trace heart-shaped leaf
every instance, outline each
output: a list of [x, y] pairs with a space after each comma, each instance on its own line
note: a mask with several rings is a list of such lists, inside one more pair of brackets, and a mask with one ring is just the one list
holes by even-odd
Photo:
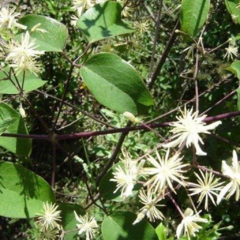
[[35, 39], [36, 44], [38, 47], [37, 49], [39, 50], [51, 52], [59, 52], [63, 50], [68, 36], [68, 31], [66, 27], [66, 26], [54, 19], [47, 17], [39, 15], [30, 14], [25, 16], [19, 20], [19, 24], [20, 23], [26, 26], [27, 26], [27, 30], [29, 31], [31, 38]]
[[107, 38], [120, 35], [134, 32], [134, 29], [125, 21], [121, 21], [121, 6], [118, 2], [106, 1], [108, 2], [98, 4], [86, 11], [77, 22], [77, 25], [82, 31], [85, 35], [90, 44], [91, 43]]
[[54, 202], [55, 198], [54, 194], [51, 188], [47, 182], [39, 176], [27, 169], [19, 165], [8, 162], [0, 162], [0, 202], [1, 200], [0, 209], [0, 215], [5, 217], [16, 218], [30, 218], [35, 217], [36, 214], [41, 212], [44, 202]]
[[143, 113], [147, 110], [149, 106], [153, 105], [153, 100], [144, 83], [141, 78], [132, 66], [128, 63], [116, 55], [109, 53], [101, 53], [96, 55], [95, 55], [88, 60], [80, 70], [81, 76], [89, 90], [90, 90], [99, 103], [107, 107], [120, 113], [127, 111], [135, 115]]

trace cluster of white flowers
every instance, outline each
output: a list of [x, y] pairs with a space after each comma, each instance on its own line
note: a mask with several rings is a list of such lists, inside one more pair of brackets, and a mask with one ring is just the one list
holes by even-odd
[[90, 7], [94, 6], [94, 4], [92, 0], [74, 0], [72, 1], [73, 5], [72, 9], [76, 11], [77, 11], [78, 17], [80, 17], [81, 16], [83, 11], [86, 9], [90, 8]]
[[[222, 160], [222, 173], [231, 181], [224, 187], [222, 187], [223, 183], [219, 182], [219, 178], [215, 178], [212, 172], [204, 173], [201, 169], [199, 176], [196, 172], [197, 184], [193, 183], [187, 182], [187, 178], [183, 175], [191, 165], [182, 162], [183, 159], [178, 152], [170, 156], [170, 149], [168, 149], [163, 159], [157, 151], [156, 154], [157, 160], [150, 155], [146, 156], [146, 161], [142, 161], [132, 160], [130, 155], [126, 152], [123, 153], [124, 158], [115, 169], [112, 181], [116, 182], [117, 186], [115, 192], [121, 189], [121, 197], [124, 199], [131, 196], [135, 185], [139, 181], [148, 178], [143, 185], [146, 190], [141, 189], [139, 193], [139, 198], [143, 206], [139, 211], [136, 219], [132, 224], [136, 224], [146, 217], [151, 221], [164, 220], [164, 215], [158, 208], [162, 206], [158, 203], [163, 200], [169, 191], [176, 193], [177, 184], [180, 186], [188, 187], [192, 193], [189, 195], [200, 195], [198, 200], [199, 206], [205, 199], [204, 207], [208, 211], [209, 199], [215, 206], [215, 196], [218, 204], [228, 192], [227, 199], [236, 193], [235, 199], [239, 201], [240, 195], [240, 162], [238, 162], [237, 153], [233, 151], [232, 167], [228, 166], [226, 162]], [[38, 215], [36, 223], [44, 234], [51, 237], [45, 239], [52, 239], [59, 234], [61, 228], [60, 223], [61, 221], [60, 212], [55, 204], [44, 203], [43, 208], [43, 212]], [[176, 235], [179, 239], [183, 234], [189, 239], [196, 236], [196, 234], [202, 227], [197, 223], [206, 223], [209, 221], [199, 216], [199, 212], [194, 213], [192, 209], [188, 208], [184, 213], [180, 212], [182, 216], [182, 220], [177, 228]], [[98, 226], [96, 220], [88, 214], [81, 216], [74, 212], [75, 217], [77, 221], [78, 235], [85, 234], [87, 240], [94, 239]], [[196, 115], [191, 112], [186, 114], [188, 122], [191, 115], [195, 118], [197, 132], [190, 134], [208, 133], [208, 129], [213, 129], [213, 125], [208, 125], [204, 127], [204, 123], [197, 119]], [[191, 139], [187, 133], [182, 141], [189, 137]], [[193, 124], [191, 121], [190, 128], [193, 128]], [[143, 167], [146, 162], [147, 166]], [[176, 124], [171, 124], [176, 127]], [[183, 129], [181, 124], [181, 130]], [[202, 131], [199, 131], [200, 127]]]
[[[38, 229], [40, 230], [41, 234], [41, 239], [50, 240], [59, 239], [63, 239], [64, 232], [61, 225], [61, 212], [56, 204], [46, 202], [43, 204], [43, 208], [41, 213], [36, 214], [36, 217], [35, 222]], [[89, 240], [94, 239], [98, 225], [94, 217], [92, 217], [87, 214], [84, 216], [80, 216], [74, 211], [75, 218], [78, 223], [76, 225], [78, 229], [78, 235], [82, 235], [84, 232], [86, 236], [86, 240]]]
[[[41, 67], [37, 60], [40, 55], [44, 54], [44, 51], [37, 50], [37, 46], [34, 39], [31, 39], [30, 35], [28, 31], [21, 34], [21, 37], [17, 38], [13, 38], [13, 33], [11, 32], [8, 34], [3, 35], [3, 41], [0, 42], [1, 48], [1, 52], [0, 57], [7, 62], [7, 64], [15, 70], [17, 75], [22, 72], [30, 71], [36, 75], [41, 71]], [[16, 18], [21, 14], [15, 12], [15, 8], [11, 9], [8, 7], [2, 7], [0, 11], [0, 33], [2, 30], [6, 32], [9, 28], [10, 32], [16, 28], [19, 28], [26, 31], [26, 26], [18, 23]]]
[[[167, 149], [164, 157], [163, 155], [156, 151], [156, 159], [151, 155], [147, 155], [145, 161], [132, 160], [129, 154], [124, 154], [124, 158], [119, 165], [114, 169], [112, 181], [117, 183], [116, 191], [121, 190], [121, 197], [124, 199], [131, 196], [135, 184], [140, 183], [143, 187], [140, 191], [138, 196], [143, 206], [139, 211], [136, 219], [132, 224], [136, 224], [146, 217], [151, 221], [162, 220], [164, 217], [163, 213], [158, 209], [160, 207], [159, 202], [165, 198], [171, 192], [176, 194], [176, 190], [182, 186], [186, 188], [190, 192], [189, 196], [198, 196], [198, 208], [204, 201], [204, 208], [208, 211], [210, 202], [214, 205], [219, 204], [224, 197], [228, 199], [235, 194], [236, 201], [240, 199], [240, 162], [238, 162], [237, 153], [233, 151], [232, 167], [225, 162], [227, 161], [222, 161], [222, 175], [229, 180], [224, 188], [224, 182], [220, 182], [220, 178], [215, 177], [215, 171], [205, 168], [199, 168], [200, 174], [194, 173], [197, 179], [197, 183], [189, 182], [185, 174], [191, 168], [190, 164], [184, 162], [182, 157], [179, 152], [175, 152], [172, 156], [169, 149], [177, 146], [184, 147], [194, 146], [196, 151], [196, 155], [208, 155], [201, 148], [199, 143], [204, 144], [200, 134], [209, 134], [209, 131], [214, 129], [221, 124], [221, 120], [210, 124], [204, 122], [207, 115], [199, 116], [198, 112], [194, 112], [185, 108], [180, 117], [176, 117], [178, 121], [171, 123], [173, 135], [170, 142], [162, 146]], [[195, 212], [188, 208], [184, 213], [179, 209], [182, 219], [181, 223], [178, 225], [176, 235], [179, 239], [183, 234], [189, 239], [196, 236], [196, 234], [202, 227], [196, 223], [207, 223], [208, 220], [200, 217], [199, 212]], [[135, 116], [126, 112], [124, 115], [135, 123]]]
[[[176, 153], [172, 156], [170, 156], [170, 150], [168, 149], [163, 159], [157, 151], [156, 154], [157, 159], [154, 159], [151, 155], [147, 156], [146, 162], [147, 166], [143, 168], [143, 164], [137, 164], [137, 160], [131, 160], [128, 154], [126, 160], [122, 160], [124, 163], [123, 168], [118, 166], [113, 174], [114, 178], [111, 180], [117, 182], [117, 190], [121, 189], [121, 196], [124, 198], [131, 196], [134, 185], [141, 175], [142, 176], [149, 179], [145, 181], [144, 186], [148, 190], [140, 190], [139, 197], [140, 201], [144, 206], [140, 209], [136, 219], [133, 223], [134, 225], [141, 221], [146, 216], [151, 221], [162, 220], [164, 217], [163, 213], [157, 207], [163, 206], [158, 203], [164, 199], [167, 194], [167, 190], [171, 190], [175, 193], [176, 184], [187, 187], [186, 177], [182, 175], [186, 172], [189, 165], [183, 163], [179, 153]], [[195, 222], [207, 222], [207, 220], [202, 218], [196, 214], [194, 216], [192, 211], [187, 210], [184, 215], [184, 217], [177, 229], [177, 235], [178, 239], [182, 234], [189, 236], [195, 236], [195, 232], [202, 228]], [[208, 180], [203, 180], [203, 183], [210, 184], [209, 194], [207, 192], [202, 196], [202, 200], [205, 196], [212, 198], [210, 195], [213, 191], [218, 190], [218, 186], [211, 176], [207, 176]]]

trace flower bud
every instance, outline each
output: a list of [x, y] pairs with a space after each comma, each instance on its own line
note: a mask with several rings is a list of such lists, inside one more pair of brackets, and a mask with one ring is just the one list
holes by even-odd
[[128, 112], [124, 112], [123, 115], [125, 117], [129, 120], [134, 123], [139, 123], [139, 119], [136, 118], [132, 113]]
[[24, 109], [23, 108], [21, 104], [20, 103], [19, 112], [22, 117], [22, 118], [26, 118], [26, 114]]

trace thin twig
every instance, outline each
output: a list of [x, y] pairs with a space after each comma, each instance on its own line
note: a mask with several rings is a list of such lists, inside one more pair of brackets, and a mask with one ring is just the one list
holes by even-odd
[[101, 196], [100, 197], [100, 193], [97, 193], [93, 199], [92, 202], [87, 205], [84, 209], [85, 210], [86, 210], [90, 207], [97, 201], [99, 200]]
[[171, 196], [170, 192], [167, 194], [166, 194], [171, 200], [174, 205], [182, 217], [183, 219], [184, 217], [184, 215], [178, 204], [176, 203], [175, 199]]
[[[118, 141], [117, 145], [112, 155], [109, 159], [107, 163], [104, 167], [102, 171], [99, 175], [96, 180], [96, 184], [98, 185], [103, 177], [107, 172], [114, 162], [121, 149], [121, 148], [126, 136], [127, 136], [128, 132], [123, 132], [120, 137]], [[126, 126], [126, 128], [131, 126], [131, 122], [129, 121]]]
[[[83, 110], [82, 110], [74, 105], [65, 101], [63, 101], [64, 104], [82, 113], [95, 121], [111, 128], [117, 128], [113, 126], [112, 125], [107, 123], [103, 121], [102, 121], [94, 116]], [[56, 100], [60, 101], [62, 100], [56, 97], [46, 93], [39, 90], [36, 90], [34, 91], [45, 96], [47, 96], [51, 98]]]
[[108, 213], [106, 207], [104, 206], [105, 205], [101, 206], [98, 204], [96, 202], [91, 192], [91, 190], [86, 180], [85, 183], [85, 184], [87, 188], [88, 193], [92, 203], [93, 203], [98, 207], [107, 215], [108, 215]]
[[227, 41], [221, 44], [215, 48], [210, 50], [211, 51], [207, 51], [208, 55], [209, 54], [217, 50], [226, 44], [230, 42], [229, 41], [228, 39]]
[[177, 33], [175, 31], [180, 25], [180, 20], [177, 20], [177, 21], [171, 35], [164, 51], [161, 57], [153, 74], [150, 82], [149, 83], [149, 88], [151, 89], [158, 76], [167, 57], [177, 37]]
[[196, 166], [192, 166], [199, 169], [205, 172], [209, 172], [222, 177], [228, 178], [230, 177], [226, 176], [219, 172], [212, 169], [209, 169], [204, 166], [198, 165]]
[[153, 43], [153, 47], [151, 57], [149, 73], [149, 78], [153, 77], [152, 76], [152, 72], [154, 65], [154, 60], [156, 52], [156, 48], [159, 36], [160, 24], [161, 15], [162, 7], [162, 0], [159, 1], [159, 6], [157, 20], [156, 24], [155, 35]]
[[206, 114], [206, 113], [218, 105], [222, 103], [232, 96], [233, 95], [234, 95], [239, 88], [237, 89], [236, 89], [231, 92], [217, 102], [209, 108], [200, 114], [202, 115]]
[[212, 134], [210, 135], [220, 140], [233, 146], [240, 147], [240, 144], [237, 142], [231, 141], [217, 134]]
[[194, 75], [193, 79], [194, 77], [195, 91], [196, 107], [196, 111], [200, 110], [199, 109], [199, 97], [198, 86], [198, 82], [197, 77], [199, 69], [199, 59], [198, 48], [196, 51], [196, 57], [195, 70]]
[[74, 67], [75, 66], [71, 66], [70, 70], [69, 71], [67, 82], [65, 86], [64, 92], [62, 98], [59, 109], [57, 115], [57, 116], [53, 125], [53, 128], [51, 129], [55, 130], [56, 128], [57, 123], [60, 116], [60, 112], [61, 113], [64, 102], [65, 99], [67, 94], [70, 83], [71, 78]]
[[52, 158], [52, 172], [51, 181], [51, 185], [52, 189], [55, 189], [55, 184], [56, 168], [56, 147], [53, 141], [52, 143], [52, 149], [53, 153]]
[[43, 127], [47, 133], [50, 133], [50, 131], [47, 124], [45, 122], [35, 109], [32, 105], [30, 101], [25, 97], [24, 98], [24, 99], [27, 103], [31, 110], [35, 115], [41, 123]]
[[84, 56], [82, 55], [86, 55], [85, 54], [89, 49], [91, 45], [92, 44], [88, 44], [84, 51], [73, 61], [73, 65], [76, 64], [77, 64], [77, 62]]
[[[91, 132], [93, 131], [79, 132], [81, 133], [60, 134], [55, 136], [55, 140], [62, 140], [77, 139], [96, 136], [112, 134], [117, 133], [127, 133], [132, 131], [141, 130], [148, 130], [150, 129], [143, 125], [139, 125], [141, 126], [128, 127], [115, 129], [109, 129], [101, 131], [97, 131]], [[3, 133], [0, 137], [7, 137], [26, 138], [33, 139], [46, 140], [51, 141], [51, 136], [47, 135], [34, 135], [28, 134], [30, 135], [24, 134]], [[234, 117], [240, 116], [240, 111], [236, 111], [238, 112], [231, 112], [209, 117], [207, 117], [202, 121], [207, 123]], [[154, 124], [148, 125], [152, 128], [159, 128], [169, 127], [172, 122], [167, 122], [163, 123]]]
[[157, 23], [157, 19], [156, 21], [154, 14], [152, 12], [150, 8], [149, 10], [149, 8], [144, 2], [143, 5], [149, 14], [152, 20], [156, 23]]
[[[145, 124], [149, 124], [154, 122], [160, 119], [169, 115], [174, 112], [179, 110], [183, 106], [195, 101], [195, 97], [194, 97], [183, 104], [169, 111], [168, 112], [161, 115], [153, 119], [146, 122]], [[219, 86], [223, 83], [227, 83], [231, 80], [227, 79], [227, 80], [225, 79], [223, 80], [218, 83], [212, 85], [211, 88], [208, 89], [204, 91], [200, 94], [199, 93], [199, 97], [201, 97], [207, 93], [211, 92], [214, 89]]]

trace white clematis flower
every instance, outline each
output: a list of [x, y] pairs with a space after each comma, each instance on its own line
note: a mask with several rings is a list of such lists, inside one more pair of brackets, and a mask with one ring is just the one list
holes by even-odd
[[94, 239], [95, 234], [96, 232], [96, 228], [98, 228], [98, 225], [94, 217], [90, 217], [87, 213], [85, 216], [78, 216], [76, 212], [74, 210], [74, 214], [76, 219], [79, 223], [77, 225], [78, 230], [78, 234], [81, 235], [83, 233], [87, 234], [86, 235], [86, 240], [89, 240]]
[[9, 29], [13, 29], [14, 27], [18, 28], [23, 29], [25, 30], [27, 27], [21, 24], [17, 23], [16, 18], [21, 14], [19, 13], [15, 13], [15, 8], [11, 9], [10, 9], [7, 7], [2, 7], [0, 11], [0, 29], [4, 29], [8, 28]]
[[193, 109], [189, 110], [185, 108], [183, 112], [181, 110], [182, 116], [178, 117], [177, 116], [178, 121], [172, 123], [173, 129], [170, 131], [174, 133], [172, 137], [172, 141], [166, 144], [163, 144], [163, 147], [168, 148], [176, 147], [177, 146], [181, 146], [185, 141], [187, 149], [192, 144], [195, 146], [197, 155], [208, 155], [204, 152], [203, 152], [199, 144], [199, 142], [203, 144], [204, 144], [202, 138], [198, 135], [201, 133], [210, 134], [209, 130], [213, 130], [214, 129], [219, 125], [221, 124], [221, 121], [219, 121], [212, 123], [208, 125], [207, 126], [205, 122], [202, 121], [206, 118], [206, 114], [200, 117], [198, 115], [198, 111], [193, 113]]
[[58, 206], [55, 204], [46, 202], [46, 203], [43, 204], [43, 208], [42, 213], [38, 214], [37, 215], [37, 220], [36, 222], [39, 227], [44, 231], [50, 230], [55, 228], [59, 229], [61, 228], [60, 224], [59, 224], [61, 220], [61, 215], [60, 217], [61, 212], [62, 211], [58, 210]]
[[36, 61], [36, 57], [37, 59], [40, 55], [44, 54], [44, 51], [42, 51], [36, 50], [37, 46], [34, 40], [30, 38], [29, 32], [27, 32], [21, 36], [21, 40], [20, 42], [13, 40], [11, 41], [9, 45], [6, 45], [7, 50], [8, 54], [6, 58], [6, 61], [8, 61], [12, 64], [9, 65], [17, 70], [17, 74], [21, 72], [22, 71], [30, 71], [34, 73], [36, 75], [42, 69]]
[[149, 155], [147, 159], [153, 166], [154, 167], [150, 167], [144, 168], [144, 172], [148, 175], [154, 175], [144, 184], [147, 186], [155, 192], [163, 191], [168, 187], [175, 193], [176, 193], [173, 186], [172, 182], [174, 181], [184, 186], [185, 185], [184, 180], [186, 177], [183, 176], [183, 173], [187, 171], [182, 169], [189, 165], [187, 164], [183, 164], [182, 159], [182, 158], [179, 153], [177, 153], [171, 157], [169, 157], [170, 150], [168, 149], [166, 153], [165, 158], [161, 158], [161, 157], [157, 151], [156, 152], [157, 159], [156, 159]]
[[122, 160], [122, 165], [117, 166], [113, 174], [114, 178], [109, 181], [113, 181], [117, 183], [117, 188], [114, 192], [114, 193], [121, 189], [121, 197], [124, 199], [130, 196], [132, 193], [134, 186], [137, 182], [137, 181], [142, 175], [142, 167], [144, 163], [144, 160], [139, 163], [135, 160], [131, 160], [129, 155], [128, 154], [124, 155], [125, 159]]
[[188, 183], [188, 186], [192, 187], [189, 189], [192, 193], [191, 192], [190, 196], [194, 195], [199, 194], [199, 198], [198, 200], [199, 206], [204, 199], [205, 201], [204, 207], [207, 211], [208, 210], [209, 200], [210, 199], [213, 204], [216, 205], [214, 197], [216, 197], [218, 196], [218, 192], [222, 189], [221, 185], [224, 183], [220, 182], [219, 184], [219, 178], [214, 178], [214, 176], [212, 172], [207, 172], [204, 174], [200, 169], [201, 176], [196, 173], [194, 173], [197, 178], [197, 184], [195, 183]]
[[146, 216], [151, 222], [155, 222], [156, 218], [161, 220], [165, 217], [164, 216], [161, 211], [156, 207], [160, 206], [164, 206], [162, 205], [156, 204], [163, 199], [162, 198], [154, 194], [151, 189], [148, 189], [146, 192], [143, 190], [141, 190], [139, 194], [140, 202], [145, 205], [140, 209], [140, 213], [138, 214], [136, 219], [133, 223], [133, 225], [137, 224], [139, 222]]
[[184, 213], [184, 217], [180, 224], [178, 225], [176, 234], [178, 239], [183, 235], [187, 236], [189, 240], [191, 239], [191, 236], [195, 237], [196, 235], [195, 233], [199, 231], [202, 227], [197, 224], [196, 222], [208, 223], [208, 220], [200, 217], [198, 213], [196, 214], [194, 214], [193, 210], [189, 208], [187, 208]]
[[226, 59], [231, 60], [238, 56], [238, 47], [235, 47], [231, 45], [230, 44], [228, 48], [225, 48], [226, 52], [226, 55], [225, 53], [224, 58], [228, 58]]

